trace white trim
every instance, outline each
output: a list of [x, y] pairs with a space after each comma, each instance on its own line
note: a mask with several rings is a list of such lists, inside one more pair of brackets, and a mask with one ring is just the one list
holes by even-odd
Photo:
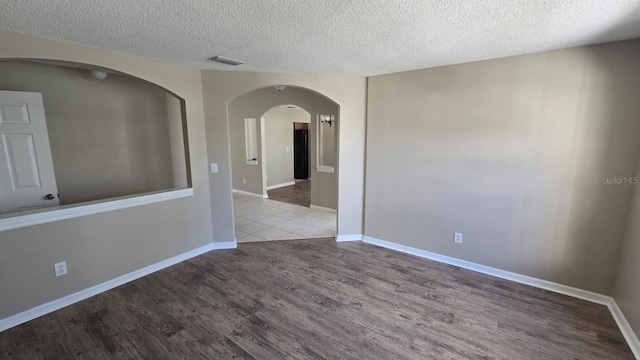
[[288, 182], [274, 185], [268, 186], [266, 188], [267, 190], [271, 190], [274, 189], [288, 186], [295, 185], [295, 181], [290, 181], [292, 182]]
[[632, 351], [636, 359], [640, 359], [640, 341], [627, 321], [624, 315], [619, 307], [613, 298], [608, 305], [609, 310], [610, 310], [628, 345]]
[[363, 235], [361, 234], [351, 234], [347, 235], [337, 235], [336, 238], [336, 242], [343, 242], [358, 241], [362, 241], [363, 239]]
[[234, 249], [238, 248], [237, 247], [237, 244], [235, 239], [235, 237], [233, 242], [223, 242], [213, 243], [212, 246], [212, 250]]
[[311, 204], [310, 207], [310, 209], [319, 210], [328, 212], [333, 213], [337, 213], [336, 209], [326, 208], [328, 207], [323, 207]]
[[403, 245], [374, 238], [368, 236], [364, 236], [363, 242], [421, 257], [485, 274], [504, 279], [539, 288], [570, 296], [604, 305], [608, 305], [611, 301], [611, 297], [569, 286], [531, 277], [475, 263], [446, 256]]
[[5, 215], [0, 218], [0, 232], [19, 228], [63, 220], [117, 210], [159, 202], [185, 197], [193, 196], [193, 188], [185, 188], [176, 190], [166, 191], [121, 198], [115, 198], [102, 201], [90, 202], [49, 208], [20, 213], [20, 215], [10, 214]]
[[251, 165], [258, 165], [258, 160], [246, 160], [246, 164]]
[[245, 195], [253, 196], [262, 198], [267, 199], [269, 198], [267, 194], [259, 194], [245, 191], [234, 189], [233, 188], [233, 192]]
[[236, 242], [223, 242], [221, 243], [212, 243], [192, 250], [129, 273], [94, 286], [35, 307], [17, 314], [0, 320], [0, 331], [3, 331], [70, 305], [132, 281], [181, 262], [208, 252], [214, 250], [236, 248]]
[[319, 172], [330, 173], [334, 173], [334, 168], [335, 167], [331, 166], [320, 165], [316, 167], [316, 170]]

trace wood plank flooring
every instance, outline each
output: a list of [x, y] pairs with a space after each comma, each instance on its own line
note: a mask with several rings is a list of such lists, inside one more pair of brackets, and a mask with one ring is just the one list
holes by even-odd
[[607, 307], [362, 243], [338, 243], [330, 239], [245, 244], [240, 244], [238, 249], [210, 252], [1, 333], [0, 338], [0, 359], [634, 359]]
[[311, 181], [296, 181], [295, 185], [292, 185], [267, 191], [269, 198], [273, 200], [306, 207], [310, 207], [311, 199]]

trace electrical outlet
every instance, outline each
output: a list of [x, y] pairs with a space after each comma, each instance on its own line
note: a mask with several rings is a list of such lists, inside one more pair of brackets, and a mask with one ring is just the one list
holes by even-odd
[[246, 184], [246, 178], [243, 178], [242, 182], [243, 180], [243, 184]]
[[454, 233], [454, 243], [461, 244], [463, 241], [463, 234], [461, 233], [456, 233], [458, 232]]
[[58, 263], [54, 264], [54, 268], [55, 274], [56, 277], [60, 276], [65, 275], [68, 273], [67, 270], [67, 265], [66, 261], [65, 261]]
[[218, 173], [218, 164], [216, 163], [211, 163], [211, 173]]

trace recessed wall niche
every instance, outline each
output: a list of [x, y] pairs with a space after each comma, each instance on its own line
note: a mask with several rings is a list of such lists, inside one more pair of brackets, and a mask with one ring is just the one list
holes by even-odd
[[191, 187], [189, 164], [184, 100], [157, 85], [116, 71], [83, 64], [57, 61], [55, 60], [0, 60], [0, 214], [19, 214], [24, 211], [105, 200]]

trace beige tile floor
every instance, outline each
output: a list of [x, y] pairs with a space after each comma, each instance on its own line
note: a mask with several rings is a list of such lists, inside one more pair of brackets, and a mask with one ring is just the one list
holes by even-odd
[[336, 231], [336, 214], [322, 210], [318, 210], [267, 199], [234, 193], [235, 236], [237, 243], [282, 240], [286, 240], [306, 238], [318, 238], [335, 237]]

